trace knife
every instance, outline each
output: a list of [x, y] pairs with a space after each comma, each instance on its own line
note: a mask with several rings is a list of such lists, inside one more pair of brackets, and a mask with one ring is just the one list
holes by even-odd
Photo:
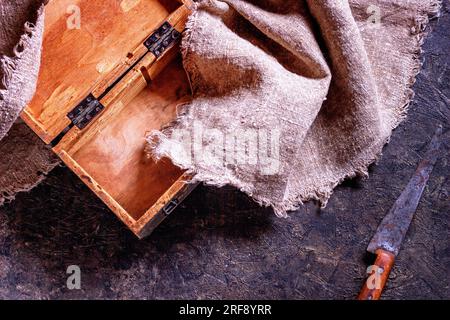
[[394, 263], [395, 258], [398, 254], [419, 202], [430, 175], [438, 158], [439, 149], [441, 144], [442, 127], [439, 126], [434, 136], [429, 144], [425, 155], [406, 187], [382, 221], [368, 246], [367, 251], [376, 255], [376, 259], [374, 264], [368, 268], [368, 272], [369, 276], [357, 298], [359, 300], [378, 300], [384, 288]]

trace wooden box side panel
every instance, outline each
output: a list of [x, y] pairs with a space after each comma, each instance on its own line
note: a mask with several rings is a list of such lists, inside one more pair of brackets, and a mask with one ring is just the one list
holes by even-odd
[[185, 175], [181, 176], [156, 202], [148, 211], [137, 220], [133, 219], [125, 209], [109, 194], [103, 189], [101, 185], [90, 176], [71, 156], [64, 152], [60, 152], [60, 157], [69, 168], [96, 194], [135, 235], [141, 239], [147, 236], [167, 217], [167, 212], [163, 209], [168, 206], [173, 199], [177, 199], [177, 201], [182, 201], [198, 184], [189, 184], [190, 175]]

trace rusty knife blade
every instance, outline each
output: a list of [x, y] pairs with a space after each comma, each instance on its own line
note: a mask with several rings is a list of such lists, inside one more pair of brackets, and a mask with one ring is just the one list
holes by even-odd
[[379, 249], [383, 249], [392, 253], [397, 256], [402, 242], [406, 234], [418, 205], [421, 197], [430, 175], [437, 160], [441, 143], [442, 127], [439, 126], [434, 136], [429, 144], [425, 155], [408, 184], [402, 193], [388, 213], [383, 219], [369, 245], [367, 251], [374, 253]]

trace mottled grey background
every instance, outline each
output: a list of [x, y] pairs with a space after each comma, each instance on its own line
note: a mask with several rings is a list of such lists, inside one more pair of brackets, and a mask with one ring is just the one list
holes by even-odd
[[[395, 132], [378, 165], [372, 166], [370, 180], [350, 180], [337, 189], [326, 210], [319, 210], [316, 204], [310, 203], [286, 219], [279, 219], [268, 209], [261, 209], [245, 196], [230, 188], [216, 189], [200, 187], [147, 240], [138, 241], [93, 194], [67, 168], [57, 168], [46, 181], [30, 193], [19, 195], [15, 201], [0, 209], [0, 298], [66, 299], [79, 298], [107, 299], [126, 298], [149, 299], [354, 299], [362, 284], [369, 258], [365, 253], [365, 249], [378, 224], [399, 195], [414, 171], [437, 125], [443, 124], [445, 134], [441, 157], [436, 166], [403, 246], [383, 297], [387, 299], [450, 299], [450, 249], [449, 152], [450, 140], [449, 79], [450, 26], [449, 3], [445, 2], [443, 16], [432, 24], [432, 32], [425, 44], [424, 67], [415, 86], [416, 98], [410, 109], [409, 117]], [[72, 264], [79, 265], [82, 271], [82, 289], [71, 291], [66, 288], [66, 267]]]

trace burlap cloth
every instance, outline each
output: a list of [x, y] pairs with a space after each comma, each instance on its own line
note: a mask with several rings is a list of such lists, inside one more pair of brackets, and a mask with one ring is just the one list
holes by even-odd
[[[411, 87], [420, 68], [420, 48], [428, 18], [439, 11], [439, 0], [244, 0], [207, 1], [199, 1], [196, 12], [191, 16], [183, 41], [184, 64], [191, 81], [194, 100], [181, 108], [178, 120], [161, 132], [154, 132], [148, 139], [149, 154], [157, 158], [167, 155], [178, 165], [194, 173], [197, 180], [218, 186], [230, 184], [247, 193], [260, 204], [272, 206], [277, 214], [284, 215], [308, 199], [316, 199], [325, 204], [336, 186], [347, 177], [366, 175], [368, 166], [377, 160], [392, 131], [404, 117], [413, 93]], [[34, 85], [39, 57], [37, 48], [42, 34], [42, 16], [38, 5], [24, 0], [13, 2], [0, 0], [2, 72], [3, 76], [0, 106], [0, 139], [29, 98]], [[24, 126], [19, 124], [0, 144], [0, 198], [12, 198], [15, 192], [32, 186], [57, 163], [44, 146], [27, 134]], [[20, 41], [21, 52], [11, 50]]]
[[42, 180], [45, 176], [58, 162], [55, 156], [25, 124], [19, 121], [15, 122], [21, 111], [34, 94], [39, 67], [43, 27], [43, 1], [29, 0], [0, 0], [0, 151], [0, 206], [7, 200], [13, 199], [16, 192], [29, 190]]

